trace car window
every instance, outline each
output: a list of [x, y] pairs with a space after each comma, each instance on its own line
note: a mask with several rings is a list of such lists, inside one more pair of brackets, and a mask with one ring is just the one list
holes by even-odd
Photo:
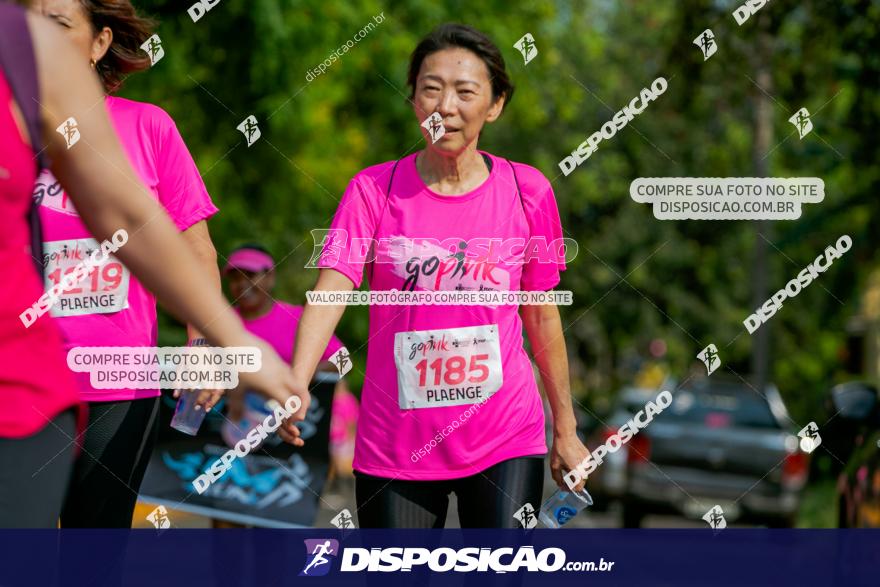
[[704, 424], [715, 427], [725, 427], [729, 426], [778, 429], [780, 425], [774, 416], [767, 401], [754, 391], [746, 387], [728, 386], [716, 386], [714, 387], [688, 388], [680, 389], [675, 395], [672, 404], [658, 417], [667, 422], [688, 422]]

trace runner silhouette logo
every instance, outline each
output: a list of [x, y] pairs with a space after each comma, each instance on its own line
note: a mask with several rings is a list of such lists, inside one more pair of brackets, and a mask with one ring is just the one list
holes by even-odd
[[337, 540], [331, 539], [304, 539], [307, 555], [306, 563], [299, 576], [322, 576], [327, 574], [331, 567], [331, 562], [338, 554], [339, 546]]

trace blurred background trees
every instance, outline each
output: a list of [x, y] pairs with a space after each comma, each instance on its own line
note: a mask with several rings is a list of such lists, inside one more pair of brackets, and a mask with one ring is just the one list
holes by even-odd
[[[726, 369], [748, 378], [756, 338], [745, 331], [741, 321], [754, 310], [754, 281], [763, 277], [770, 292], [776, 291], [844, 232], [853, 238], [853, 249], [763, 326], [768, 336], [767, 367], [798, 423], [821, 418], [825, 393], [833, 383], [858, 375], [876, 376], [875, 367], [861, 363], [877, 333], [876, 239], [880, 231], [878, 147], [880, 132], [880, 1], [775, 0], [739, 27], [730, 14], [740, 2], [701, 0], [666, 2], [563, 0], [538, 4], [497, 0], [383, 3], [373, 0], [352, 3], [311, 0], [223, 0], [195, 24], [186, 13], [187, 2], [136, 0], [138, 7], [156, 18], [166, 56], [151, 70], [131, 77], [119, 95], [160, 105], [175, 119], [221, 212], [209, 224], [220, 255], [242, 241], [263, 241], [278, 257], [278, 298], [301, 304], [316, 275], [302, 268], [312, 253], [311, 229], [327, 227], [348, 180], [363, 167], [406, 155], [424, 146], [404, 82], [410, 53], [420, 38], [438, 24], [456, 20], [484, 31], [501, 47], [517, 90], [502, 118], [483, 132], [480, 148], [537, 167], [552, 181], [566, 232], [581, 245], [559, 288], [574, 291], [574, 305], [562, 308], [575, 392], [585, 406], [601, 410], [621, 384], [631, 382], [640, 359], [654, 348], [673, 375], [683, 380], [698, 351], [715, 342]], [[639, 176], [754, 176], [763, 165], [771, 177], [815, 176], [825, 180], [825, 202], [804, 206], [800, 220], [759, 224], [743, 221], [658, 221], [649, 206], [631, 201], [628, 185]], [[668, 79], [669, 90], [568, 177], [562, 176], [557, 163], [658, 76]], [[365, 365], [366, 308], [351, 308], [337, 332], [353, 352], [355, 365]], [[310, 84], [305, 75], [382, 12], [386, 19]], [[760, 104], [769, 105], [771, 147], [763, 156], [755, 150]], [[692, 40], [706, 28], [713, 29], [719, 51], [706, 62]], [[814, 130], [801, 141], [788, 118], [803, 106], [811, 112]], [[526, 66], [513, 45], [526, 31], [533, 35], [540, 54]], [[263, 137], [249, 148], [235, 126], [253, 113]], [[160, 334], [163, 344], [180, 343], [184, 332], [166, 316]], [[756, 247], [765, 247], [766, 269], [756, 271]], [[352, 385], [359, 389], [362, 371], [353, 370]]]

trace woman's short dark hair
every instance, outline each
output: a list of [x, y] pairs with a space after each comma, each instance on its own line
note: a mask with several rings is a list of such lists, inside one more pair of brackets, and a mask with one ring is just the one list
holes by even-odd
[[411, 55], [407, 82], [411, 89], [410, 99], [414, 99], [417, 80], [422, 63], [426, 57], [438, 51], [449, 48], [464, 48], [474, 53], [486, 64], [492, 85], [493, 101], [503, 96], [505, 100], [505, 107], [510, 101], [514, 92], [514, 86], [507, 75], [504, 58], [500, 50], [487, 36], [470, 26], [453, 23], [447, 23], [439, 26], [421, 40]]
[[148, 69], [151, 65], [150, 57], [139, 46], [153, 34], [155, 22], [151, 19], [140, 16], [129, 0], [79, 0], [89, 19], [95, 33], [107, 27], [113, 31], [113, 40], [106, 54], [95, 66], [107, 93], [113, 93], [120, 88], [126, 74]]

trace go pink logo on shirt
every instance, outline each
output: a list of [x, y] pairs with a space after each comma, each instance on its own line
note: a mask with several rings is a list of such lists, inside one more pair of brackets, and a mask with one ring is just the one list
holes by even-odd
[[431, 254], [442, 258], [453, 256], [463, 263], [524, 264], [533, 261], [544, 264], [569, 263], [576, 258], [579, 248], [575, 240], [567, 237], [555, 239], [549, 242], [542, 236], [528, 238], [516, 237], [502, 239], [482, 237], [467, 239], [452, 237], [441, 240], [433, 237], [413, 238], [398, 236], [376, 238], [352, 238], [350, 244], [348, 231], [341, 229], [313, 229], [311, 233], [314, 241], [313, 253], [305, 268], [332, 267], [343, 261], [350, 264], [377, 263], [397, 264], [430, 250]]
[[37, 180], [32, 196], [36, 204], [71, 216], [78, 217], [78, 213], [64, 190], [49, 170], [43, 170]]
[[486, 256], [468, 257], [467, 252], [469, 242], [459, 240], [455, 252], [426, 240], [419, 242], [409, 239], [399, 238], [380, 245], [377, 257], [393, 264], [392, 272], [403, 279], [401, 291], [413, 291], [417, 288], [430, 291], [453, 290], [509, 290], [511, 281], [510, 272], [497, 261], [492, 261]]

